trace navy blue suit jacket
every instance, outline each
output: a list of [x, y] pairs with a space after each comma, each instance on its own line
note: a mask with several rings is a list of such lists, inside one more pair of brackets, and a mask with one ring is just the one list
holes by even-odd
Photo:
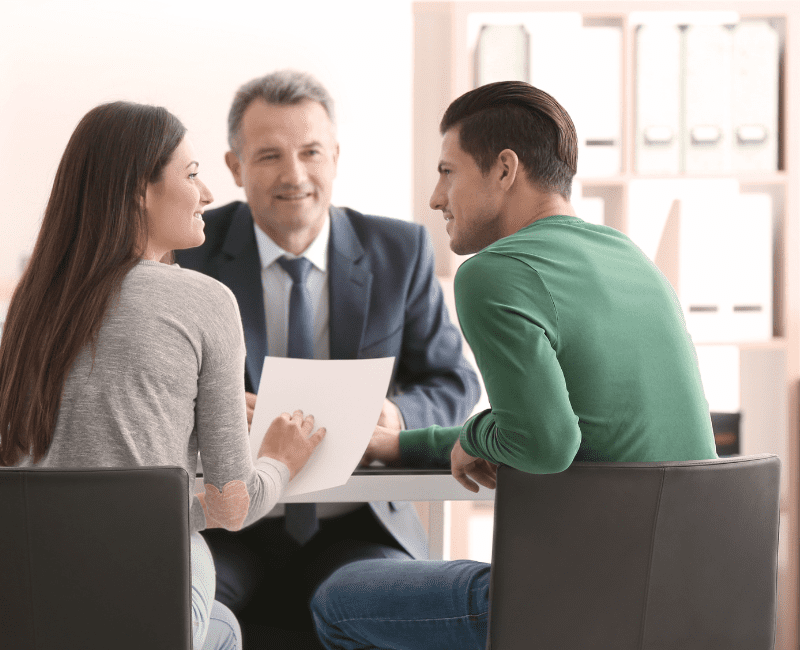
[[[461, 334], [448, 317], [440, 285], [435, 277], [433, 248], [426, 230], [420, 225], [399, 220], [364, 215], [350, 209], [331, 207], [331, 228], [329, 248], [330, 352], [331, 359], [374, 358], [392, 356], [396, 358], [389, 394], [402, 413], [407, 430], [437, 424], [449, 427], [463, 423], [481, 393], [476, 375], [461, 353]], [[176, 260], [182, 267], [198, 270], [226, 284], [237, 298], [242, 319], [247, 353], [245, 376], [246, 390], [257, 394], [264, 356], [268, 354], [260, 261], [249, 205], [238, 201], [204, 213], [206, 241], [201, 247], [175, 252]], [[374, 502], [369, 505], [387, 529], [415, 557], [427, 557], [427, 541], [412, 504]]]

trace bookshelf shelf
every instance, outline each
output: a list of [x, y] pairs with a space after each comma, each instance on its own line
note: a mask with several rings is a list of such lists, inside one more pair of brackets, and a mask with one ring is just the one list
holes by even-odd
[[710, 174], [644, 174], [622, 173], [611, 176], [590, 176], [584, 177], [579, 174], [574, 178], [584, 186], [623, 185], [635, 180], [659, 180], [670, 181], [692, 179], [706, 179], [717, 180], [732, 179], [742, 184], [766, 184], [778, 186], [785, 186], [789, 180], [789, 175], [785, 172], [774, 172], [772, 173]]

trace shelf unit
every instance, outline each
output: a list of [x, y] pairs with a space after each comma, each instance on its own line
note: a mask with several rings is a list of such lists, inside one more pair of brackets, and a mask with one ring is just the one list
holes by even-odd
[[[779, 619], [776, 646], [778, 650], [798, 649], [798, 567], [800, 556], [798, 541], [798, 457], [800, 360], [800, 128], [800, 3], [780, 0], [739, 1], [697, 0], [672, 2], [624, 0], [594, 1], [589, 0], [510, 2], [484, 0], [457, 2], [414, 2], [414, 34], [413, 137], [414, 149], [413, 202], [415, 218], [429, 228], [436, 252], [436, 268], [447, 293], [461, 259], [451, 252], [441, 213], [432, 211], [427, 203], [437, 180], [435, 171], [440, 151], [439, 120], [451, 101], [473, 87], [475, 54], [468, 30], [469, 14], [564, 12], [581, 14], [584, 25], [620, 27], [622, 38], [620, 101], [622, 108], [621, 141], [621, 170], [612, 176], [581, 177], [579, 155], [579, 177], [582, 198], [598, 197], [604, 200], [604, 223], [627, 233], [630, 229], [628, 191], [633, 182], [643, 179], [736, 179], [742, 192], [767, 192], [773, 199], [773, 338], [769, 341], [736, 343], [740, 358], [742, 412], [750, 411], [750, 433], [742, 431], [742, 453], [778, 452], [782, 459], [781, 544], [779, 567]], [[771, 18], [778, 25], [782, 52], [779, 73], [779, 170], [763, 173], [637, 175], [634, 157], [635, 128], [635, 12], [737, 12], [740, 18]], [[458, 523], [453, 511], [453, 526], [465, 532], [465, 522]]]

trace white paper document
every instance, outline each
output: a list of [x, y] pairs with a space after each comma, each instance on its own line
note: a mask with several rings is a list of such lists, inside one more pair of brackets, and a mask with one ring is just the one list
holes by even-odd
[[305, 466], [288, 485], [284, 495], [291, 496], [325, 489], [345, 484], [361, 459], [381, 414], [383, 401], [386, 396], [394, 363], [394, 357], [353, 360], [324, 360], [272, 357], [266, 356], [264, 362], [250, 434], [251, 450], [255, 459], [265, 433], [274, 419], [282, 413], [301, 409], [305, 415], [312, 414], [315, 419], [314, 431], [321, 427], [326, 427], [326, 435]]

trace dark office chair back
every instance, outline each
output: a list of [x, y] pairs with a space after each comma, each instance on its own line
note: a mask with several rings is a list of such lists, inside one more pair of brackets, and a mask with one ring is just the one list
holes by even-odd
[[69, 470], [0, 468], [0, 650], [189, 650], [191, 646], [191, 580], [188, 523], [189, 494], [187, 473], [181, 467]]
[[534, 475], [501, 466], [498, 471], [491, 581], [488, 648], [496, 650], [538, 649], [543, 650], [772, 650], [775, 636], [780, 462], [774, 454], [703, 461], [652, 463], [576, 463], [560, 474]]

